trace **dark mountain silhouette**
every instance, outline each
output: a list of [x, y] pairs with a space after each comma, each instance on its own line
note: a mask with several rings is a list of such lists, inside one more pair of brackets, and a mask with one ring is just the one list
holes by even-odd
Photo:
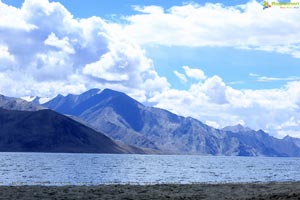
[[73, 107], [81, 103], [100, 92], [100, 90], [98, 89], [92, 89], [88, 91], [79, 96], [70, 94], [64, 97], [65, 96], [59, 95], [54, 98], [54, 99], [44, 104], [46, 107], [50, 107], [57, 111], [57, 112], [64, 113], [69, 113], [75, 108]]
[[65, 116], [50, 110], [30, 111], [21, 111], [0, 109], [0, 152], [57, 152], [80, 153], [144, 153], [143, 150], [125, 145], [116, 143], [106, 136]]

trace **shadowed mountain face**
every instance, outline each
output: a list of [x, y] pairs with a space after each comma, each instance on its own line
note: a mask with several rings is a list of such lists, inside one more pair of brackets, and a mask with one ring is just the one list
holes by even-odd
[[[145, 106], [125, 94], [115, 91], [107, 89], [102, 91], [94, 89], [80, 95], [59, 96], [42, 105], [55, 110], [64, 114], [73, 115], [85, 121], [97, 130], [102, 132], [115, 139], [123, 142], [127, 144], [134, 145], [139, 147], [157, 149], [167, 153], [186, 154], [219, 155], [260, 156], [300, 156], [300, 149], [293, 143], [272, 137], [262, 131], [254, 131], [240, 125], [231, 127], [227, 127], [222, 130], [212, 128], [195, 119], [178, 116], [166, 110]], [[77, 100], [70, 104], [70, 97]]]
[[80, 153], [144, 153], [140, 149], [119, 144], [116, 143], [106, 136], [69, 118], [50, 110], [42, 110], [33, 112], [25, 111], [19, 111], [0, 109], [0, 152], [57, 152]]
[[[72, 115], [77, 117], [88, 123], [90, 125], [97, 130], [106, 134], [114, 139], [128, 144], [145, 148], [158, 149], [153, 142], [148, 139], [142, 134], [138, 132], [141, 126], [141, 117], [139, 113], [140, 108], [144, 106], [133, 99], [122, 93], [107, 89], [101, 91], [96, 89], [92, 89], [80, 95], [69, 95], [65, 97], [60, 95], [43, 105], [44, 106], [54, 110], [63, 114]], [[78, 100], [69, 106], [70, 99], [69, 101], [70, 96], [74, 99], [81, 99], [82, 101]]]
[[56, 96], [54, 99], [44, 104], [47, 107], [52, 108], [52, 110], [56, 110], [57, 112], [64, 113], [68, 113], [73, 110], [75, 106], [87, 100], [93, 96], [100, 92], [100, 90], [98, 89], [93, 89], [86, 92], [79, 96], [70, 94], [65, 97], [61, 95]]

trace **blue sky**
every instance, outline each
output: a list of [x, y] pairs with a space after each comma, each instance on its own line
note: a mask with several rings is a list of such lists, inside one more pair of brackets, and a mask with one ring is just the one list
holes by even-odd
[[78, 94], [92, 88], [109, 88], [122, 91], [145, 104], [167, 109], [177, 114], [196, 118], [218, 129], [230, 125], [241, 124], [256, 129], [262, 129], [277, 137], [288, 135], [300, 137], [300, 36], [299, 9], [281, 9], [275, 6], [264, 10], [261, 1], [248, 1], [240, 0], [224, 1], [214, 0], [210, 1], [124, 0], [102, 1], [95, 0], [79, 1], [63, 0], [59, 1], [45, 0], [0, 0], [0, 93], [8, 96], [25, 97], [30, 96], [53, 97], [60, 93], [64, 95], [71, 93]]
[[[84, 18], [94, 16], [100, 16], [109, 19], [113, 15], [121, 16], [124, 15], [129, 15], [135, 13], [135, 12], [132, 8], [133, 5], [141, 5], [145, 6], [154, 5], [159, 5], [167, 9], [175, 5], [182, 5], [189, 2], [196, 2], [200, 4], [211, 3], [221, 3], [225, 5], [235, 5], [245, 3], [248, 1], [244, 0], [220, 1], [216, 0], [208, 1], [190, 1], [174, 0], [170, 1], [166, 0], [119, 0], [107, 1], [89, 0], [83, 1], [85, 2], [80, 1], [60, 0], [56, 1], [51, 0], [51, 2], [59, 2], [63, 4], [75, 17]], [[12, 5], [17, 7], [21, 7], [23, 0], [1, 0], [7, 4]]]
[[276, 88], [281, 87], [288, 81], [257, 82], [255, 77], [250, 76], [250, 73], [271, 77], [283, 77], [296, 76], [300, 74], [299, 59], [291, 57], [293, 56], [276, 53], [260, 51], [239, 50], [232, 48], [208, 47], [204, 48], [174, 47], [147, 47], [147, 54], [153, 59], [158, 72], [162, 75], [167, 77], [171, 80], [175, 87], [187, 87], [187, 84], [183, 84], [171, 73], [174, 68], [178, 69], [182, 66], [186, 65], [190, 66], [199, 67], [209, 76], [218, 75], [223, 78], [223, 80], [232, 86], [232, 87], [241, 89], [246, 88], [260, 89], [267, 88]]

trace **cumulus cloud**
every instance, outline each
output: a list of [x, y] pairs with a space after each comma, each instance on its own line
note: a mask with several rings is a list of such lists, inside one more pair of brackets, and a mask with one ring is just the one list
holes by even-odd
[[184, 75], [186, 74], [183, 74], [175, 70], [173, 72], [176, 76], [177, 77], [179, 78], [182, 83], [186, 83], [188, 81], [186, 76]]
[[53, 2], [46, 0], [25, 0], [21, 8], [16, 8], [5, 4], [0, 1], [0, 65], [1, 73], [0, 92], [9, 96], [26, 96], [30, 95], [53, 96], [59, 93], [65, 94], [70, 93], [80, 93], [87, 89], [96, 87], [103, 88], [108, 87], [126, 92], [144, 102], [148, 97], [169, 87], [169, 83], [164, 77], [160, 77], [155, 70], [152, 61], [146, 57], [143, 49], [138, 45], [131, 41], [123, 31], [119, 24], [109, 23], [98, 17], [93, 17], [81, 19], [76, 19], [72, 15], [64, 6], [59, 3]]
[[218, 76], [208, 77], [204, 82], [192, 84], [188, 90], [178, 90], [174, 89], [165, 91], [150, 99], [157, 107], [166, 108], [180, 115], [187, 116], [191, 116], [209, 124], [215, 127], [223, 127], [229, 125], [243, 124], [257, 130], [262, 129], [278, 137], [283, 137], [287, 134], [294, 136], [300, 137], [299, 118], [300, 120], [300, 81], [295, 81], [287, 83], [283, 88], [276, 89], [254, 90], [238, 90], [229, 86]]
[[9, 64], [13, 64], [15, 61], [15, 59], [13, 55], [9, 53], [8, 47], [4, 46], [1, 46], [0, 44], [0, 69], [3, 70], [7, 69], [7, 67]]
[[34, 25], [27, 22], [26, 21], [23, 17], [23, 13], [18, 9], [12, 6], [9, 6], [4, 3], [1, 0], [0, 3], [0, 27], [1, 29], [6, 28], [18, 30], [29, 31], [36, 28]]
[[263, 10], [262, 4], [257, 1], [249, 1], [248, 3], [235, 6], [225, 6], [218, 4], [207, 3], [203, 5], [195, 3], [186, 4], [181, 6], [174, 6], [166, 10], [160, 7], [137, 7], [138, 14], [127, 17], [128, 25], [124, 26], [125, 31], [141, 44], [157, 44], [171, 46], [206, 47], [229, 47], [278, 52], [291, 55], [300, 59], [300, 24], [298, 21], [300, 14], [299, 9], [282, 9], [274, 7]]
[[[228, 101], [226, 95], [226, 86], [222, 79], [218, 76], [213, 76], [205, 81], [204, 84], [201, 84], [201, 90], [205, 93], [208, 98], [209, 96], [210, 101], [217, 104], [224, 104], [228, 103]], [[195, 87], [197, 87], [196, 85]]]
[[65, 37], [61, 39], [57, 38], [55, 34], [52, 32], [44, 42], [47, 45], [58, 48], [59, 49], [66, 53], [70, 54], [74, 54], [75, 52], [75, 51], [72, 46], [71, 46], [69, 42], [69, 38], [67, 37]]
[[217, 122], [206, 120], [205, 122], [206, 124], [215, 128], [220, 128], [220, 126]]
[[202, 80], [206, 79], [205, 73], [200, 69], [198, 68], [192, 68], [188, 66], [183, 66], [182, 69], [184, 70], [184, 74], [179, 72], [176, 70], [173, 71], [174, 74], [179, 78], [182, 83], [186, 83], [188, 82], [188, 78], [194, 79], [200, 81], [198, 80]]
[[183, 68], [185, 71], [186, 76], [191, 77], [189, 78], [193, 78], [197, 80], [201, 80], [206, 79], [206, 77], [204, 73], [201, 69], [193, 68], [191, 68], [187, 66], [183, 66]]

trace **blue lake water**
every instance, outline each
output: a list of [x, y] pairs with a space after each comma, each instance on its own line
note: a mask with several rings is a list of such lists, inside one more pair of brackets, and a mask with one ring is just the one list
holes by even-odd
[[145, 184], [168, 183], [206, 183], [251, 182], [290, 181], [300, 181], [300, 158], [275, 158], [253, 157], [213, 157], [209, 156], [147, 155], [121, 155], [99, 154], [61, 154], [39, 153], [0, 153], [0, 185], [86, 185], [109, 184]]

